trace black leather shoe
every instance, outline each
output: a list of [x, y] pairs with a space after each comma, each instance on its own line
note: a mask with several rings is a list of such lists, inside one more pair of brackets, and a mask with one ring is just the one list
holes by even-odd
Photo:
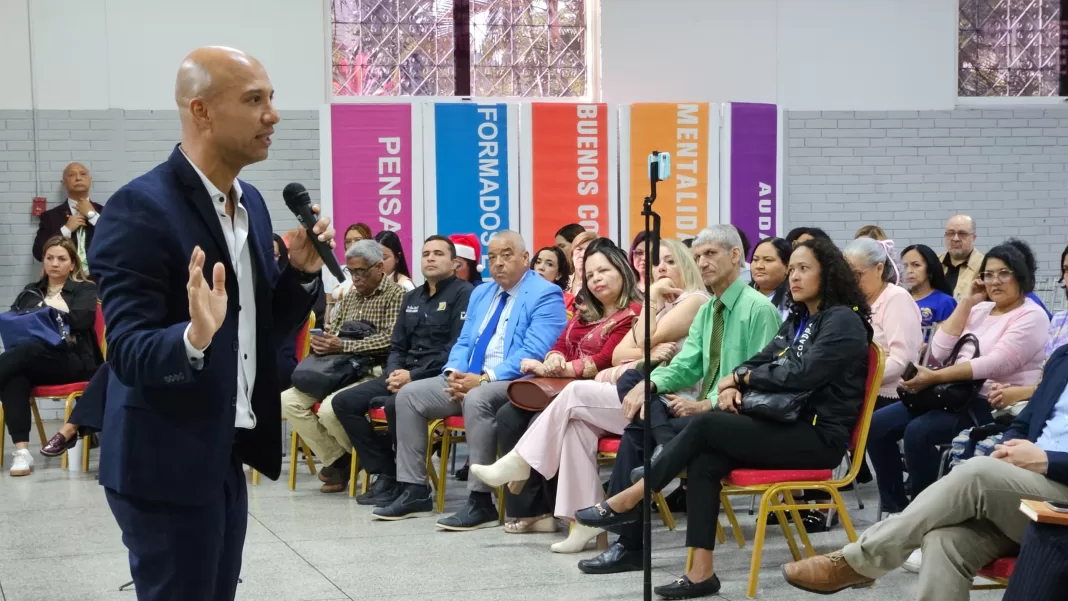
[[627, 550], [621, 543], [616, 542], [605, 551], [593, 558], [579, 561], [578, 568], [583, 572], [589, 574], [609, 574], [643, 570], [643, 566], [640, 550]]
[[691, 582], [688, 577], [684, 576], [670, 584], [653, 588], [657, 595], [667, 599], [688, 599], [714, 595], [718, 593], [721, 587], [721, 583], [714, 573], [710, 579], [697, 583]]
[[479, 504], [469, 499], [462, 510], [453, 515], [440, 519], [437, 523], [438, 528], [451, 531], [467, 531], [491, 527], [499, 525], [498, 512], [495, 506]]
[[[385, 475], [377, 475], [368, 492], [357, 496], [356, 500], [359, 505], [376, 505], [380, 499], [398, 487], [395, 478]], [[397, 494], [392, 495], [391, 502], [400, 495], [398, 490]]]
[[381, 495], [375, 497], [374, 506], [380, 508], [388, 507], [390, 505], [403, 493], [404, 486], [396, 482], [393, 487], [388, 490]]
[[417, 517], [430, 517], [433, 513], [434, 503], [432, 494], [429, 487], [421, 485], [405, 485], [402, 493], [394, 502], [387, 507], [375, 509], [372, 513], [372, 517], [379, 520], [394, 521]]
[[[630, 476], [632, 483], [636, 483], [644, 477], [644, 465], [635, 468], [630, 472]], [[651, 457], [651, 464], [659, 458], [663, 451], [663, 445], [657, 445], [654, 450]]]
[[575, 517], [577, 522], [583, 525], [607, 530], [612, 527], [636, 522], [641, 519], [641, 510], [637, 507], [624, 513], [618, 513], [611, 509], [605, 500], [593, 506], [576, 511]]

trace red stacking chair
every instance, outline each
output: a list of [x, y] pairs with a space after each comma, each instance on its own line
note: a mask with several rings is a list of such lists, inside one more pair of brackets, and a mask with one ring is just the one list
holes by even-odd
[[1005, 589], [1014, 570], [1016, 561], [1016, 557], [1004, 557], [996, 560], [987, 566], [978, 571], [978, 575], [994, 582], [994, 583], [973, 585], [972, 590], [990, 590]]

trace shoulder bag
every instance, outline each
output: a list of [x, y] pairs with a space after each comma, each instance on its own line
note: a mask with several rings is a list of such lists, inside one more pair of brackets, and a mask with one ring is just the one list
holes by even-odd
[[576, 380], [575, 378], [551, 378], [535, 377], [512, 381], [509, 385], [507, 390], [508, 398], [513, 405], [526, 411], [537, 412], [544, 410], [552, 401], [567, 385]]
[[21, 291], [10, 311], [0, 314], [0, 353], [34, 339], [38, 340], [48, 347], [55, 348], [63, 346], [70, 338], [70, 328], [64, 313], [44, 303], [44, 297], [39, 290], [32, 288]]
[[[915, 393], [907, 392], [900, 384], [897, 389], [900, 399], [907, 409], [914, 415], [922, 414], [932, 410], [938, 410], [954, 413], [964, 411], [977, 396], [986, 380], [970, 380], [938, 384]], [[975, 346], [972, 360], [981, 356], [979, 341], [974, 334], [963, 334], [954, 346], [949, 357], [949, 361], [945, 367], [955, 365], [958, 357], [964, 345], [970, 342]]]

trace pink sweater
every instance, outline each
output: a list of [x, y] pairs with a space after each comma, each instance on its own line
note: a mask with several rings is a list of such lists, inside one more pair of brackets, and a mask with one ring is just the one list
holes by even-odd
[[921, 354], [923, 339], [920, 310], [910, 294], [904, 288], [894, 285], [888, 285], [872, 305], [872, 324], [874, 332], [874, 341], [886, 352], [886, 358], [883, 377], [879, 395], [886, 398], [899, 398], [896, 390], [908, 362], [918, 362]]
[[[992, 316], [993, 302], [978, 303], [971, 311], [963, 332], [975, 334], [980, 344], [981, 356], [971, 362], [974, 379], [987, 379], [979, 394], [984, 398], [988, 396], [991, 384], [995, 382], [1017, 386], [1029, 386], [1038, 382], [1045, 357], [1044, 349], [1049, 333], [1049, 319], [1044, 310], [1028, 298], [1020, 307], [1002, 315]], [[931, 357], [944, 364], [959, 336], [949, 336], [940, 329], [932, 339]], [[964, 346], [957, 361], [968, 361], [975, 351], [969, 343]]]

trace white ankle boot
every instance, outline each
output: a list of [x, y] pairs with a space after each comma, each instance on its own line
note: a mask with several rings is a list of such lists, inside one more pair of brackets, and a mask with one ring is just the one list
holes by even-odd
[[578, 553], [584, 550], [587, 544], [601, 534], [604, 531], [598, 528], [588, 527], [578, 523], [574, 522], [569, 534], [568, 538], [564, 541], [553, 544], [550, 548], [552, 552], [565, 554]]
[[10, 475], [16, 477], [29, 475], [33, 472], [34, 466], [34, 460], [32, 455], [28, 449], [16, 449], [11, 456], [13, 460], [10, 470]]
[[490, 466], [470, 465], [470, 473], [484, 483], [492, 487], [500, 486], [512, 482], [529, 480], [531, 468], [529, 464], [513, 449]]

